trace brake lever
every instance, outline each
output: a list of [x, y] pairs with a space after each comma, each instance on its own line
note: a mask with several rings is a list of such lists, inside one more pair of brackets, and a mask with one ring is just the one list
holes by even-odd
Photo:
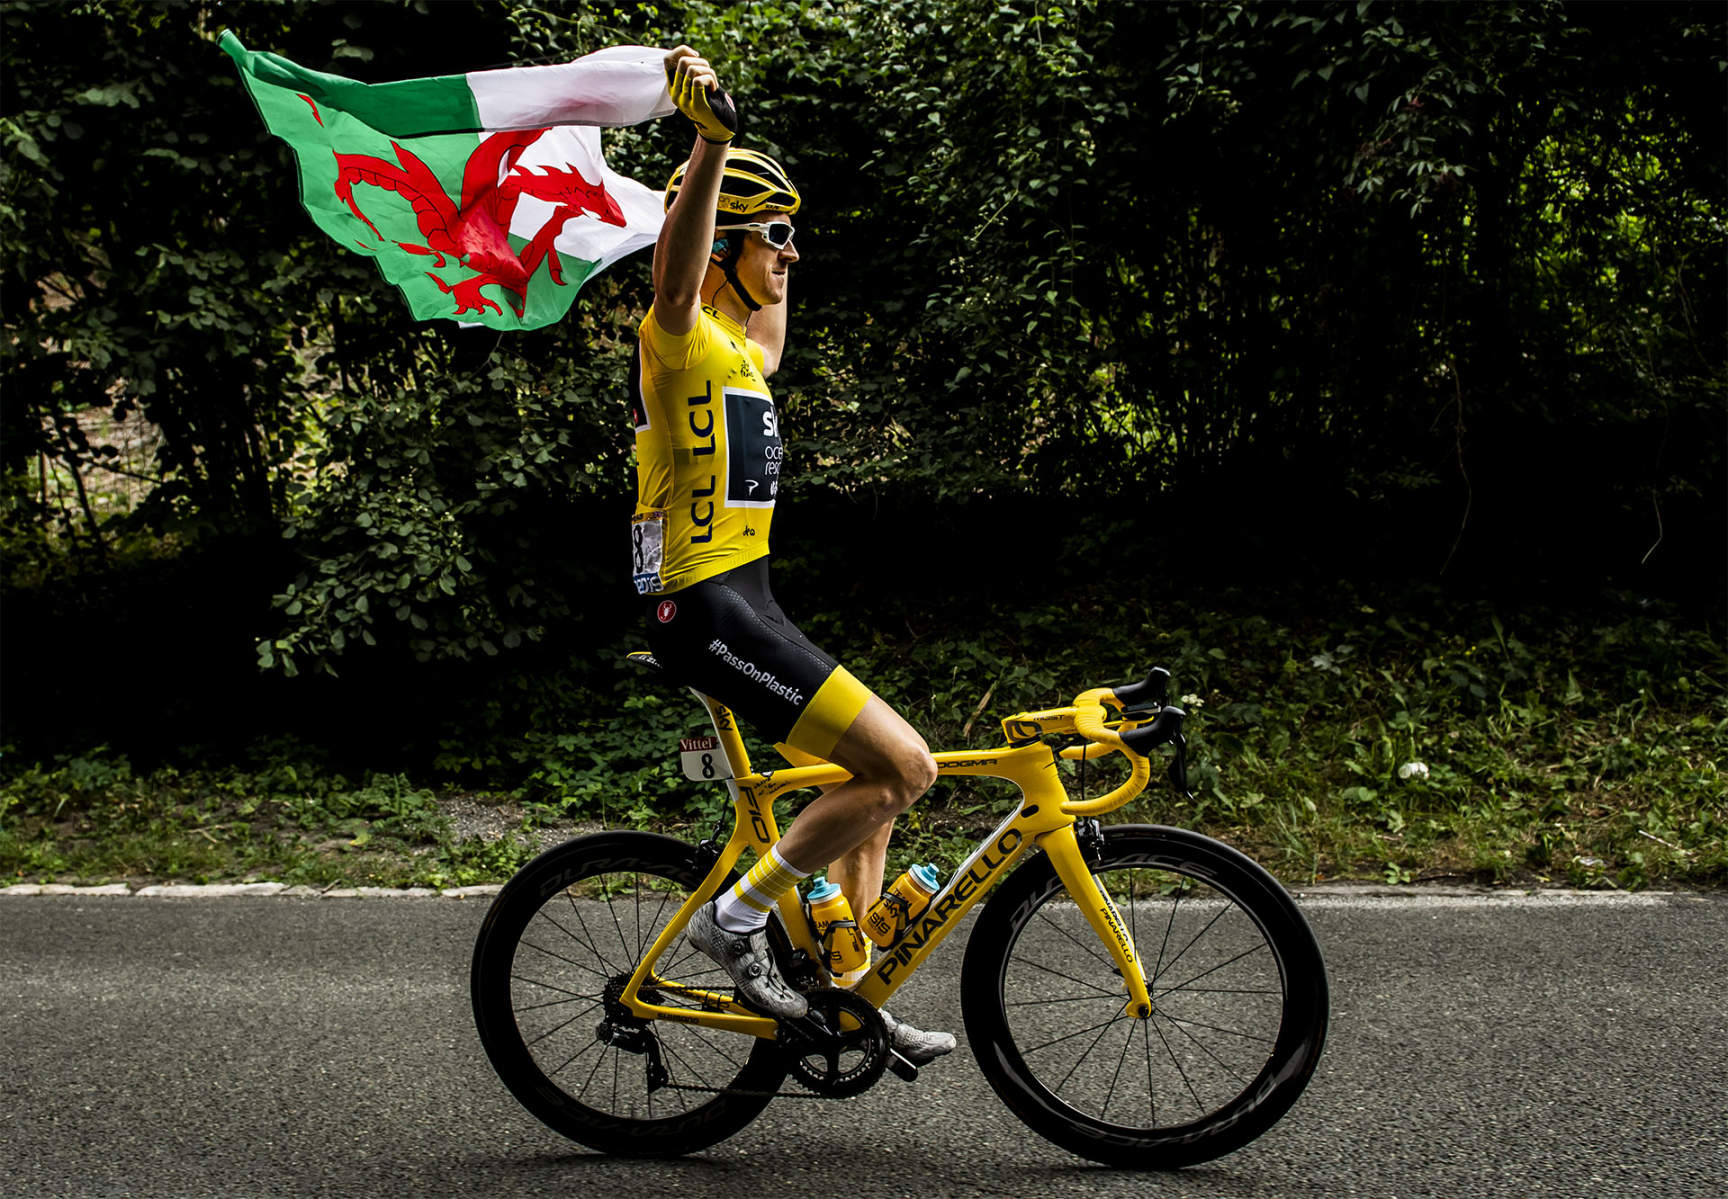
[[1182, 708], [1167, 706], [1161, 709], [1150, 724], [1120, 734], [1123, 743], [1130, 749], [1144, 756], [1148, 756], [1151, 749], [1180, 737], [1186, 714]]
[[1122, 702], [1124, 715], [1136, 712], [1155, 712], [1167, 705], [1171, 675], [1165, 667], [1153, 667], [1142, 681], [1113, 689], [1115, 696]]
[[1186, 736], [1179, 733], [1173, 738], [1174, 752], [1166, 774], [1167, 778], [1175, 790], [1186, 799], [1192, 800], [1194, 797], [1188, 785], [1186, 765]]

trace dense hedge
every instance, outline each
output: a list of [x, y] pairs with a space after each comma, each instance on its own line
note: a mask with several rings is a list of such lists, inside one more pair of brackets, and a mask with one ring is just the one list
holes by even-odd
[[[866, 624], [900, 580], [861, 566], [866, 551], [945, 579], [977, 570], [955, 546], [1023, 543], [1038, 562], [1068, 554], [1064, 571], [1021, 573], [1031, 599], [1050, 600], [1106, 556], [1160, 579], [1302, 569], [1590, 592], [1601, 579], [1714, 606], [1724, 588], [1724, 11], [1720, 5], [1311, 3], [1254, 5], [942, 0], [791, 4], [199, 3], [92, 2], [5, 7], [0, 45], [0, 236], [4, 237], [3, 521], [9, 687], [65, 686], [86, 674], [218, 659], [221, 685], [247, 689], [255, 671], [393, 678], [408, 657], [507, 676], [610, 644], [625, 619], [621, 523], [632, 484], [620, 393], [632, 327], [647, 300], [645, 258], [591, 283], [562, 327], [503, 338], [416, 325], [367, 263], [323, 239], [292, 201], [287, 150], [266, 135], [214, 40], [222, 26], [310, 66], [376, 80], [569, 57], [612, 43], [689, 41], [711, 55], [746, 110], [747, 140], [784, 158], [806, 195], [790, 352], [775, 385], [796, 448], [780, 548], [793, 570], [818, 538], [848, 582], [807, 583], [823, 618]], [[141, 411], [161, 437], [125, 510], [110, 501], [120, 463], [79, 415]], [[607, 135], [614, 166], [654, 184], [688, 148], [673, 121]], [[9, 702], [8, 737], [64, 720]], [[906, 543], [909, 524], [944, 537]]]

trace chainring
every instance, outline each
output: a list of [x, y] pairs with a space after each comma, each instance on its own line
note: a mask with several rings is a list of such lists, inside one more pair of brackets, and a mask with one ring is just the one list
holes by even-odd
[[889, 1060], [890, 1034], [873, 1004], [845, 990], [825, 989], [806, 992], [810, 1013], [800, 1020], [781, 1020], [779, 1037], [790, 1073], [817, 1095], [843, 1099], [865, 1092], [880, 1078]]

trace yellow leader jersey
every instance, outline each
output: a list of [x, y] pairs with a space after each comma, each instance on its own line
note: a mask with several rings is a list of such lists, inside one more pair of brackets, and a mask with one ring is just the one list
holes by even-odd
[[766, 555], [784, 453], [776, 411], [761, 370], [762, 352], [735, 321], [712, 307], [703, 306], [693, 330], [679, 337], [664, 331], [651, 308], [638, 329], [639, 344], [632, 372], [632, 412], [636, 433], [638, 492], [632, 524], [633, 581], [640, 595], [675, 591]]

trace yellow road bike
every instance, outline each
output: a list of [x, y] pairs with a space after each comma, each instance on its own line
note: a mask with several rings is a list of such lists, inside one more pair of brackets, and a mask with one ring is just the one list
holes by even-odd
[[[1183, 711], [1167, 703], [1169, 673], [1159, 669], [1137, 684], [1084, 691], [1071, 706], [1008, 716], [1000, 749], [936, 753], [941, 776], [991, 776], [1018, 784], [1019, 800], [851, 990], [831, 986], [815, 930], [798, 895], [783, 900], [769, 930], [782, 972], [811, 1001], [808, 1017], [779, 1022], [739, 1003], [725, 974], [681, 937], [691, 913], [736, 879], [746, 849], [762, 855], [778, 838], [774, 799], [849, 777], [825, 763], [755, 773], [730, 710], [700, 693], [716, 735], [684, 747], [687, 774], [723, 781], [732, 796], [733, 830], [694, 845], [663, 835], [622, 830], [581, 837], [546, 851], [507, 882], [488, 912], [474, 950], [470, 993], [482, 1043], [506, 1087], [541, 1121], [572, 1140], [618, 1156], [665, 1157], [696, 1151], [737, 1133], [778, 1096], [842, 1098], [862, 1093], [890, 1069], [912, 1081], [918, 1070], [894, 1053], [878, 1011], [980, 902], [963, 961], [961, 1002], [970, 1050], [992, 1087], [1017, 1117], [1049, 1140], [1091, 1160], [1128, 1167], [1174, 1168], [1230, 1153], [1268, 1130], [1301, 1094], [1320, 1056], [1328, 1020], [1328, 987], [1320, 949], [1292, 898], [1272, 876], [1235, 849], [1186, 829], [1098, 823], [1141, 793], [1167, 746], [1171, 783], [1187, 791]], [[1065, 777], [1114, 752], [1132, 763], [1128, 780], [1098, 798], [1072, 795]]]

